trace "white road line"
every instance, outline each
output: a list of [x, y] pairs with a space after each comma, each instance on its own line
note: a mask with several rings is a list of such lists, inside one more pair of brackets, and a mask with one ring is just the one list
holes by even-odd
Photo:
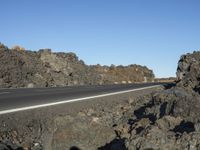
[[0, 92], [0, 94], [7, 94], [11, 92], [9, 92]]
[[148, 89], [159, 87], [162, 85], [155, 85], [153, 86], [152, 86], [140, 88], [130, 90], [115, 92], [104, 94], [93, 96], [86, 97], [73, 99], [69, 100], [67, 100], [56, 102], [52, 102], [50, 103], [37, 105], [24, 107], [11, 109], [7, 110], [0, 111], [0, 115], [5, 114], [21, 111], [23, 111], [33, 109], [44, 107], [56, 105], [68, 103], [79, 101], [81, 101], [91, 99], [99, 98], [109, 96], [121, 94], [128, 93], [130, 92], [143, 90]]

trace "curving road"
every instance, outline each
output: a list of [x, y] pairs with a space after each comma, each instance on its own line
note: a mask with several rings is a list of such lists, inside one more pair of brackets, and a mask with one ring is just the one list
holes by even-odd
[[113, 85], [91, 86], [75, 86], [71, 87], [49, 88], [35, 88], [27, 89], [29, 88], [11, 89], [0, 89], [0, 114], [4, 114], [19, 111], [37, 108], [55, 105], [61, 104], [78, 101], [92, 99], [102, 97], [119, 94], [151, 88], [153, 88], [167, 83], [144, 83], [142, 84]]

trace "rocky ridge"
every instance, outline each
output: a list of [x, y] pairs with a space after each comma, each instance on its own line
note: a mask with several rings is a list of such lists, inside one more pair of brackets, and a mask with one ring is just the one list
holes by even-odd
[[141, 82], [150, 82], [154, 80], [154, 76], [153, 71], [144, 66], [137, 65], [121, 66], [112, 66], [90, 65], [92, 66], [87, 65], [81, 60], [73, 53], [64, 53], [62, 52], [54, 53], [49, 49], [42, 49], [37, 52], [25, 50], [17, 46], [12, 49], [8, 48], [2, 44], [0, 44], [0, 88], [4, 88], [33, 87], [59, 87], [63, 86], [84, 85], [91, 85], [114, 84], [128, 83]]

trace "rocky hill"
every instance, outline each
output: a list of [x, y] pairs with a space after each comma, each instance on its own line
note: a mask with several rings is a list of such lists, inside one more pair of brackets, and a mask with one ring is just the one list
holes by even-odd
[[12, 88], [23, 87], [58, 87], [62, 86], [83, 85], [91, 85], [112, 84], [142, 82], [150, 82], [154, 80], [154, 76], [153, 71], [144, 66], [137, 65], [121, 66], [109, 66], [93, 65], [91, 66], [87, 65], [81, 60], [73, 53], [62, 53], [64, 52], [55, 53], [51, 52], [51, 49], [42, 49], [36, 52], [32, 51], [25, 50], [17, 45], [11, 49], [10, 49], [2, 44], [0, 44], [0, 88], [7, 88], [14, 87]]

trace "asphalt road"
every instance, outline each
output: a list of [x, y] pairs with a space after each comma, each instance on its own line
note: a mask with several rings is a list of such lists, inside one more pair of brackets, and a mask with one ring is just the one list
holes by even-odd
[[43, 107], [46, 105], [50, 104], [54, 105], [58, 103], [62, 104], [68, 101], [76, 101], [94, 98], [97, 96], [103, 97], [104, 96], [109, 96], [109, 94], [120, 94], [120, 92], [128, 92], [132, 90], [143, 88], [147, 88], [153, 87], [158, 85], [162, 85], [162, 83], [146, 83], [142, 84], [115, 85], [93, 86], [75, 86], [71, 87], [49, 88], [34, 88], [6, 89], [0, 89], [0, 114], [1, 114], [7, 113], [7, 109], [13, 111], [11, 112], [20, 111], [20, 108], [23, 108], [30, 107], [26, 109], [34, 109], [30, 106], [39, 106]]

